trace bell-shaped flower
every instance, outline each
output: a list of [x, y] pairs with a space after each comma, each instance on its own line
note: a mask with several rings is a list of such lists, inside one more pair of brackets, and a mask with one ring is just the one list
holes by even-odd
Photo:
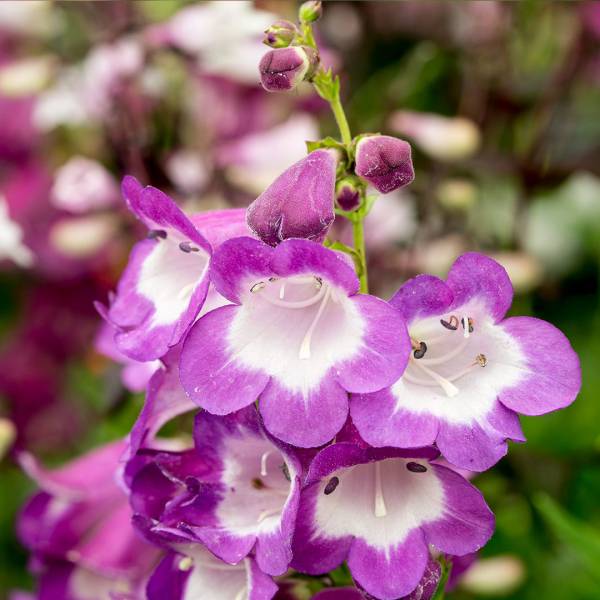
[[[294, 451], [266, 434], [253, 407], [249, 407], [233, 415], [218, 417], [202, 412], [196, 417], [194, 450], [178, 454], [158, 454], [155, 460], [136, 469], [131, 479], [132, 504], [138, 513], [136, 521], [141, 531], [150, 539], [162, 538], [171, 544], [190, 543], [202, 544], [223, 561], [233, 565], [239, 563], [253, 551], [261, 571], [271, 575], [280, 575], [286, 571], [291, 560], [291, 543], [300, 491], [301, 464]], [[144, 462], [147, 452], [132, 460]]]
[[130, 358], [146, 361], [162, 357], [168, 350], [179, 342], [197, 316], [206, 298], [208, 287], [208, 268], [212, 249], [228, 238], [247, 232], [241, 209], [209, 212], [188, 218], [170, 198], [152, 186], [143, 188], [133, 177], [126, 177], [123, 183], [123, 192], [130, 209], [149, 229], [148, 239], [139, 242], [132, 251], [128, 265], [120, 280], [116, 294], [109, 309], [101, 311], [117, 330], [115, 338], [118, 349]]
[[357, 294], [359, 285], [355, 272], [345, 256], [307, 240], [289, 239], [274, 248], [250, 238], [237, 238], [224, 243], [213, 256], [211, 278], [217, 290], [234, 304], [211, 311], [195, 323], [184, 343], [180, 366], [181, 383], [191, 399], [212, 414], [228, 414], [259, 400], [259, 408], [267, 430], [279, 439], [300, 447], [315, 447], [330, 441], [345, 423], [348, 411], [348, 392], [364, 393], [381, 389], [400, 377], [408, 359], [410, 345], [403, 318], [385, 302], [369, 295]]
[[528, 317], [503, 318], [512, 303], [513, 291], [507, 271], [492, 259], [476, 253], [467, 253], [458, 258], [451, 268], [446, 281], [427, 275], [417, 276], [403, 285], [390, 302], [408, 323], [413, 352], [403, 376], [390, 387], [372, 394], [355, 396], [351, 400], [352, 419], [364, 439], [373, 446], [418, 447], [435, 443], [447, 460], [458, 467], [474, 471], [485, 470], [497, 462], [507, 451], [506, 439], [525, 442], [517, 414], [538, 415], [568, 406], [578, 394], [581, 381], [579, 360], [566, 338], [557, 328], [540, 319]]
[[247, 223], [251, 230], [264, 242], [274, 246], [288, 238], [303, 238], [319, 241], [323, 240], [334, 219], [334, 200], [337, 159], [337, 152], [330, 150], [319, 149], [314, 151], [287, 169], [247, 208]]
[[264, 55], [259, 64], [259, 69], [262, 85], [266, 91], [273, 92], [289, 91], [297, 87], [305, 78], [313, 73], [318, 63], [318, 56], [313, 48], [305, 46], [291, 46], [284, 48], [277, 48], [269, 51]]
[[206, 600], [270, 600], [276, 593], [278, 588], [271, 578], [259, 569], [255, 559], [251, 557], [245, 559], [232, 566], [223, 562], [201, 545], [180, 545], [179, 552], [170, 552], [156, 568], [148, 583], [147, 590], [147, 600], [185, 600], [189, 599]]
[[75, 600], [87, 600], [90, 589], [94, 589], [98, 597], [107, 598], [119, 594], [135, 594], [152, 569], [159, 554], [158, 550], [141, 539], [131, 524], [132, 513], [125, 491], [116, 483], [120, 459], [125, 447], [125, 441], [117, 441], [98, 448], [57, 469], [45, 470], [30, 454], [22, 454], [19, 459], [24, 469], [42, 489], [27, 502], [18, 519], [17, 529], [20, 540], [31, 552], [40, 565], [40, 598], [67, 598]]
[[414, 178], [414, 172], [411, 155], [411, 146], [405, 141], [391, 136], [377, 135], [369, 135], [360, 139], [356, 146], [356, 158], [355, 173], [373, 185], [379, 192], [386, 194], [411, 183]]
[[346, 560], [355, 582], [369, 594], [381, 600], [392, 600], [411, 594], [423, 579], [430, 560], [429, 545], [442, 552], [460, 556], [478, 549], [485, 544], [493, 532], [494, 518], [479, 491], [453, 470], [428, 462], [438, 455], [433, 449], [398, 450], [389, 448], [374, 449], [340, 441], [319, 452], [311, 464], [301, 498], [293, 543], [293, 569], [313, 575], [327, 573]]

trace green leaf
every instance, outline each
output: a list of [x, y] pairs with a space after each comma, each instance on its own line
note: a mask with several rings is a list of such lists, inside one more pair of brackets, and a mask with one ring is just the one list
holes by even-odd
[[593, 576], [600, 580], [600, 531], [575, 518], [568, 513], [549, 496], [545, 494], [540, 494], [533, 499], [535, 505], [556, 537], [570, 548]]

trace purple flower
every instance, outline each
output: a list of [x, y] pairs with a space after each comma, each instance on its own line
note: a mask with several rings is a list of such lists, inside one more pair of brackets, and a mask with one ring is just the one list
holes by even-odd
[[318, 59], [313, 49], [307, 47], [292, 46], [285, 48], [279, 48], [268, 51], [260, 61], [259, 68], [262, 84], [265, 90], [272, 92], [288, 91], [293, 89], [311, 73]]
[[368, 593], [381, 600], [392, 600], [412, 593], [422, 580], [430, 560], [428, 544], [440, 551], [460, 556], [478, 549], [492, 536], [494, 518], [479, 491], [454, 471], [428, 462], [438, 454], [432, 449], [403, 450], [363, 448], [347, 442], [332, 444], [320, 452], [311, 464], [301, 498], [293, 545], [293, 568], [309, 574], [326, 573], [346, 560], [355, 581]]
[[217, 211], [188, 218], [170, 198], [155, 188], [149, 186], [144, 189], [133, 177], [126, 177], [123, 183], [123, 192], [130, 209], [149, 229], [148, 239], [140, 242], [133, 249], [129, 263], [121, 279], [116, 296], [105, 316], [117, 329], [115, 340], [119, 350], [131, 358], [143, 361], [159, 358], [179, 342], [197, 316], [205, 300], [208, 289], [208, 266], [213, 248], [229, 237], [243, 234], [247, 229], [243, 222], [243, 210]]
[[229, 414], [259, 399], [261, 414], [267, 429], [281, 440], [302, 447], [320, 446], [330, 440], [344, 424], [348, 411], [348, 391], [358, 393], [378, 390], [396, 380], [405, 368], [410, 346], [403, 320], [386, 302], [368, 295], [358, 295], [358, 280], [346, 257], [309, 240], [291, 239], [274, 248], [250, 238], [239, 238], [225, 242], [212, 258], [211, 277], [216, 289], [234, 304], [210, 312], [196, 322], [185, 341], [180, 366], [182, 385], [192, 400], [213, 414]]
[[134, 592], [149, 573], [159, 552], [140, 538], [130, 524], [132, 513], [126, 496], [116, 481], [117, 470], [125, 445], [122, 440], [98, 448], [62, 467], [51, 471], [44, 470], [29, 454], [21, 454], [20, 461], [23, 467], [42, 489], [30, 499], [23, 509], [17, 524], [18, 533], [22, 543], [32, 552], [42, 571], [39, 597], [43, 600], [59, 598], [86, 599], [90, 588], [104, 594]]
[[225, 600], [237, 600], [244, 598], [251, 600], [270, 600], [277, 591], [277, 586], [272, 579], [261, 571], [253, 558], [247, 558], [235, 565], [228, 565], [217, 558], [207, 550], [198, 545], [189, 545], [181, 549], [181, 553], [172, 552], [165, 557], [157, 567], [150, 579], [147, 588], [147, 600], [185, 600], [189, 598], [201, 598]]
[[247, 215], [248, 226], [263, 242], [274, 246], [288, 238], [305, 238], [322, 242], [334, 218], [334, 195], [337, 160], [337, 153], [326, 150], [316, 150], [284, 171], [248, 208]]
[[414, 178], [414, 172], [411, 157], [411, 148], [407, 142], [393, 137], [381, 135], [371, 135], [361, 138], [356, 147], [356, 160], [355, 173], [370, 183], [380, 192], [385, 194], [411, 183]]
[[403, 376], [389, 388], [372, 394], [354, 396], [351, 401], [352, 419], [365, 441], [376, 446], [418, 447], [435, 443], [447, 460], [458, 467], [476, 471], [486, 470], [507, 452], [507, 439], [524, 441], [517, 414], [537, 415], [568, 406], [578, 394], [581, 376], [578, 358], [563, 334], [550, 324], [536, 318], [522, 317], [503, 318], [512, 301], [513, 291], [506, 271], [492, 259], [476, 253], [467, 253], [456, 260], [445, 282], [433, 276], [420, 275], [404, 284], [390, 302], [407, 322], [414, 350]]
[[338, 182], [336, 186], [336, 202], [342, 210], [349, 211], [355, 211], [360, 205], [360, 192], [356, 185], [356, 182], [349, 178], [345, 178]]
[[[194, 434], [196, 449], [178, 454], [158, 453], [156, 459], [137, 470], [131, 479], [132, 504], [139, 514], [136, 518], [140, 528], [149, 539], [162, 540], [175, 549], [182, 544], [201, 544], [222, 560], [230, 564], [238, 564], [253, 551], [260, 570], [271, 575], [280, 575], [286, 571], [291, 560], [291, 543], [300, 491], [301, 463], [291, 448], [272, 439], [264, 432], [254, 407], [249, 407], [233, 415], [218, 417], [203, 412], [197, 416]], [[147, 453], [131, 461], [128, 472], [136, 462], [145, 460]]]

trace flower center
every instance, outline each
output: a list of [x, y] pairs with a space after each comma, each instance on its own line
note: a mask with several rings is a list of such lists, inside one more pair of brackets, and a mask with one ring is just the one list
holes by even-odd
[[[485, 367], [488, 361], [484, 354], [478, 353], [472, 362], [446, 376], [441, 375], [435, 368], [448, 367], [450, 362], [462, 355], [472, 343], [473, 337], [472, 335], [475, 331], [473, 319], [465, 315], [459, 318], [452, 314], [448, 319], [441, 319], [440, 323], [445, 330], [423, 341], [411, 339], [413, 351], [409, 364], [403, 377], [409, 382], [417, 385], [441, 387], [448, 397], [454, 397], [459, 393], [459, 389], [454, 383], [478, 367]], [[452, 348], [438, 357], [427, 358], [426, 355], [436, 342], [447, 340], [448, 336], [452, 336]], [[462, 330], [462, 335], [457, 340], [457, 333]], [[420, 372], [416, 375], [414, 371]]]
[[[305, 309], [319, 304], [317, 310], [306, 331], [299, 348], [298, 357], [302, 360], [307, 360], [311, 358], [311, 344], [313, 335], [330, 299], [337, 301], [331, 286], [324, 284], [320, 277], [314, 276], [295, 276], [280, 280], [273, 277], [266, 281], [259, 281], [250, 288], [251, 293], [261, 293], [261, 297], [274, 306], [289, 309]], [[307, 298], [298, 300], [286, 299], [288, 291], [288, 286], [307, 286], [315, 288], [315, 293]], [[278, 288], [274, 295], [273, 287]]]

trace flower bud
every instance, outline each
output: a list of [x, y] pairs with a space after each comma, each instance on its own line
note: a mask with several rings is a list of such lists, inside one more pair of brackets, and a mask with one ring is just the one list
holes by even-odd
[[300, 21], [307, 23], [314, 22], [318, 20], [322, 15], [322, 2], [319, 0], [310, 0], [301, 4], [299, 11], [299, 15]]
[[288, 238], [305, 238], [322, 242], [334, 218], [334, 194], [337, 159], [337, 152], [330, 150], [320, 149], [313, 152], [284, 171], [247, 209], [247, 223], [254, 233], [264, 242], [273, 246]]
[[352, 178], [346, 177], [338, 182], [336, 185], [336, 202], [341, 209], [347, 211], [354, 211], [360, 206], [360, 192], [355, 182]]
[[275, 92], [292, 90], [303, 80], [312, 74], [318, 63], [318, 56], [312, 48], [295, 46], [286, 48], [277, 48], [266, 53], [260, 62], [259, 68], [262, 84], [265, 90]]
[[411, 157], [411, 147], [407, 142], [394, 137], [379, 135], [373, 135], [361, 138], [356, 147], [356, 160], [355, 173], [370, 183], [380, 192], [385, 194], [408, 184], [414, 179], [414, 172]]
[[298, 30], [294, 24], [285, 20], [278, 20], [264, 31], [265, 35], [263, 43], [274, 48], [284, 48], [289, 46], [294, 40], [298, 32]]

